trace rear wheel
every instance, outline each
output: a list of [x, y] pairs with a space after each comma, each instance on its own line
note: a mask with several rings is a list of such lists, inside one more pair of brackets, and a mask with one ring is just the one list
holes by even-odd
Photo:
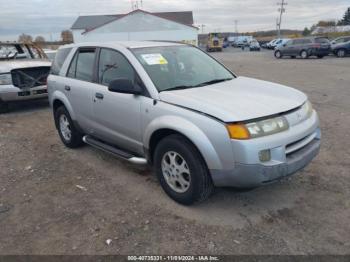
[[213, 190], [213, 184], [207, 167], [202, 157], [194, 145], [181, 135], [171, 135], [160, 141], [156, 148], [154, 155], [154, 164], [158, 179], [163, 189], [171, 199], [181, 204], [188, 205], [204, 201], [210, 196]]
[[338, 50], [336, 54], [337, 54], [337, 56], [341, 58], [345, 57], [345, 50], [343, 49], [339, 49], [341, 50]]
[[71, 148], [75, 148], [79, 147], [83, 145], [82, 136], [82, 134], [76, 129], [68, 111], [67, 110], [63, 105], [56, 110], [54, 114], [56, 126], [58, 130], [59, 135], [62, 141], [67, 147]]
[[276, 50], [278, 51], [275, 51], [274, 55], [277, 59], [281, 59], [283, 56], [281, 52], [282, 51]]
[[300, 55], [302, 59], [307, 59], [309, 56], [308, 52], [306, 50], [302, 50], [304, 51], [301, 51]]

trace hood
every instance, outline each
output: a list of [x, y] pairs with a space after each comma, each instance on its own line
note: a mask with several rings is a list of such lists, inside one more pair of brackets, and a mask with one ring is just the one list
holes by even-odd
[[220, 83], [203, 87], [183, 90], [166, 91], [160, 93], [160, 100], [169, 103], [195, 110], [215, 117], [225, 122], [240, 122], [273, 115], [294, 109], [306, 102], [307, 98], [305, 94], [297, 90], [281, 85], [273, 83], [245, 77], [239, 77], [230, 81]]
[[7, 73], [14, 69], [26, 68], [39, 67], [43, 67], [48, 66], [46, 67], [51, 67], [51, 62], [48, 60], [34, 60], [36, 59], [26, 60], [16, 59], [14, 60], [1, 60], [0, 63], [0, 73]]

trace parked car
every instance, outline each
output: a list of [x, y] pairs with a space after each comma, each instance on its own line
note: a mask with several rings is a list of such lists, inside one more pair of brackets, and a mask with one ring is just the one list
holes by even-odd
[[276, 58], [281, 58], [285, 56], [289, 56], [293, 58], [299, 56], [304, 59], [306, 59], [311, 56], [317, 56], [318, 58], [322, 58], [330, 53], [331, 49], [330, 48], [330, 43], [327, 38], [319, 37], [315, 37], [311, 38], [300, 38], [291, 40], [281, 46], [276, 48], [274, 54]]
[[9, 43], [0, 43], [0, 113], [8, 112], [9, 107], [9, 103], [19, 101], [42, 98], [47, 98], [47, 91], [46, 80], [50, 70], [51, 63], [45, 59], [47, 58], [43, 51], [38, 47], [31, 44]]
[[279, 39], [274, 39], [272, 40], [266, 44], [266, 48], [269, 49], [274, 49], [273, 45], [274, 45], [275, 42], [279, 41]]
[[272, 45], [274, 48], [275, 49], [278, 47], [283, 45], [287, 43], [290, 39], [286, 38], [282, 39], [281, 39]]
[[337, 44], [332, 46], [332, 51], [336, 56], [341, 58], [346, 56], [350, 54], [350, 40], [347, 42], [345, 42]]
[[319, 152], [321, 135], [318, 117], [304, 93], [288, 87], [260, 80], [237, 76], [206, 53], [195, 47], [183, 44], [156, 42], [116, 42], [114, 43], [83, 43], [64, 46], [59, 49], [48, 82], [50, 103], [52, 107], [56, 126], [61, 140], [67, 147], [74, 148], [81, 146], [83, 142], [136, 164], [152, 164], [162, 187], [171, 198], [180, 203], [188, 205], [207, 199], [215, 186], [220, 187], [256, 187], [271, 183], [293, 174], [307, 165]]
[[258, 41], [256, 40], [252, 40], [254, 41], [250, 42], [249, 49], [251, 51], [260, 51], [261, 47], [260, 49], [260, 45]]
[[331, 42], [332, 47], [336, 45], [345, 43], [350, 41], [350, 36], [346, 36], [344, 37], [340, 37], [333, 40]]

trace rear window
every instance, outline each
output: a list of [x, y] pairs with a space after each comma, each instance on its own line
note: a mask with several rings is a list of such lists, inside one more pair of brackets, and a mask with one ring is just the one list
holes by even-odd
[[65, 60], [72, 49], [73, 48], [66, 48], [58, 50], [57, 54], [51, 68], [51, 74], [55, 75], [59, 75], [59, 73], [63, 65]]

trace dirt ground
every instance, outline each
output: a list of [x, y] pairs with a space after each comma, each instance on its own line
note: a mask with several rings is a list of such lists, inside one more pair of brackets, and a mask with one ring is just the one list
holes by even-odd
[[[11, 113], [0, 115], [0, 254], [226, 254], [350, 254], [350, 58], [342, 59], [332, 58], [303, 60], [299, 59], [289, 59], [275, 60], [270, 52], [253, 53], [228, 52], [214, 55], [237, 74], [281, 83], [304, 91], [313, 103], [320, 116], [323, 135], [323, 142], [320, 154], [305, 170], [288, 179], [275, 184], [249, 191], [230, 189], [218, 189], [209, 201], [195, 207], [183, 207], [170, 200], [163, 192], [149, 168], [134, 166], [88, 146], [75, 150], [66, 149], [59, 139], [54, 126], [51, 112], [46, 102], [39, 101], [14, 106]], [[113, 240], [109, 245], [105, 244], [107, 239]]]

